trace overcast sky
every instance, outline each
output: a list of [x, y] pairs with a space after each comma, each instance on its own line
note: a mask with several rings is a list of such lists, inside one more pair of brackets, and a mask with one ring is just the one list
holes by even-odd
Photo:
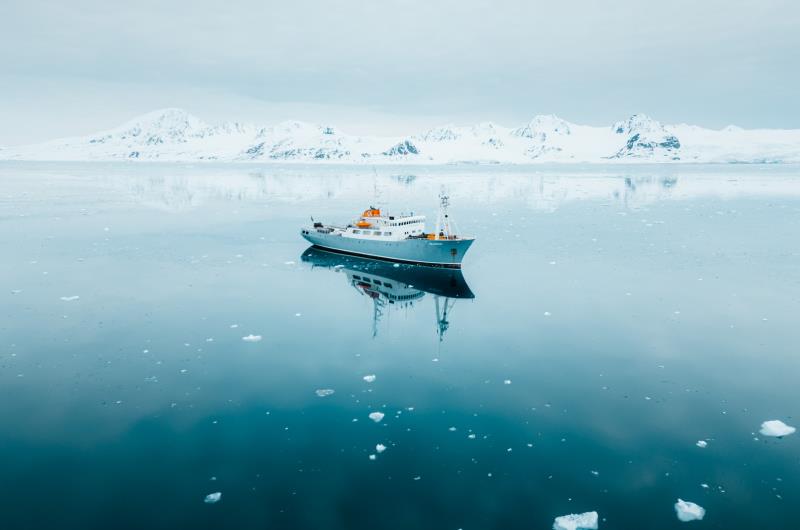
[[163, 107], [181, 107], [210, 122], [228, 119], [268, 123], [290, 118], [330, 123], [352, 133], [403, 133], [442, 123], [464, 124], [490, 120], [506, 125], [520, 124], [534, 115], [554, 113], [575, 123], [607, 124], [639, 111], [665, 122], [687, 122], [713, 127], [727, 126], [800, 128], [800, 2], [764, 0], [673, 0], [669, 1], [509, 0], [296, 0], [277, 2], [269, 0], [141, 0], [126, 2], [103, 0], [4, 0], [0, 9], [0, 144], [13, 145], [112, 127], [140, 113]]

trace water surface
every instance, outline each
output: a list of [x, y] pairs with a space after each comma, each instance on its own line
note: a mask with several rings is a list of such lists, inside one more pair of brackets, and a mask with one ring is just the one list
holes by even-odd
[[[673, 506], [678, 497], [698, 503], [708, 511], [698, 528], [789, 528], [800, 498], [800, 435], [768, 440], [757, 434], [761, 421], [775, 418], [800, 427], [800, 321], [800, 170], [794, 167], [401, 168], [215, 166], [4, 163], [0, 165], [0, 483], [0, 525], [4, 528], [325, 528], [548, 529], [560, 514], [598, 510], [601, 528], [678, 528]], [[465, 259], [462, 273], [431, 274], [310, 252], [298, 231], [310, 218], [346, 222], [370, 205], [435, 215], [436, 195], [447, 188], [459, 229], [478, 238]], [[220, 491], [220, 503], [204, 504], [205, 495]], [[376, 410], [386, 415], [378, 424], [367, 416]]]

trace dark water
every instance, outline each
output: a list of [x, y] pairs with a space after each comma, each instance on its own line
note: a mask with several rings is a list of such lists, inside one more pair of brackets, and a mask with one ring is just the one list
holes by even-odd
[[[678, 497], [702, 505], [708, 513], [691, 528], [793, 528], [800, 495], [800, 433], [780, 439], [759, 436], [760, 423], [775, 418], [800, 427], [800, 170], [793, 168], [440, 169], [284, 168], [3, 164], [0, 175], [0, 528], [316, 528], [549, 529], [557, 515], [597, 510], [601, 528], [680, 528], [673, 506]], [[298, 230], [310, 217], [346, 222], [371, 203], [433, 215], [440, 187], [448, 188], [459, 229], [478, 238], [464, 261], [463, 276], [448, 270], [430, 273], [307, 252]], [[223, 493], [218, 504], [203, 503], [212, 492]], [[386, 415], [378, 424], [367, 416], [376, 410]]]

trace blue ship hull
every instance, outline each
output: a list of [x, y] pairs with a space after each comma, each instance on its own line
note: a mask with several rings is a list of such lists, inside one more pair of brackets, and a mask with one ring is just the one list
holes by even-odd
[[344, 254], [367, 257], [403, 263], [453, 268], [460, 268], [464, 255], [475, 240], [471, 238], [434, 240], [421, 238], [412, 238], [396, 241], [384, 241], [346, 237], [336, 233], [326, 233], [309, 229], [301, 232], [302, 237], [314, 245], [327, 250]]

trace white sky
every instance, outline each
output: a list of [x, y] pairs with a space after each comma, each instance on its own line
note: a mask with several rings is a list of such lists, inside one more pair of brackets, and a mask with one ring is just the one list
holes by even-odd
[[404, 133], [442, 123], [464, 124], [488, 120], [514, 126], [537, 114], [554, 113], [575, 123], [606, 124], [640, 111], [666, 122], [688, 122], [717, 128], [732, 123], [747, 127], [800, 127], [800, 3], [789, 1], [673, 0], [669, 2], [564, 0], [545, 2], [538, 0], [327, 0], [225, 0], [110, 2], [106, 0], [4, 0], [0, 13], [0, 145], [25, 143], [112, 127], [140, 113], [163, 107], [181, 107], [211, 122], [227, 119], [266, 123], [292, 118], [333, 124], [352, 133]]

